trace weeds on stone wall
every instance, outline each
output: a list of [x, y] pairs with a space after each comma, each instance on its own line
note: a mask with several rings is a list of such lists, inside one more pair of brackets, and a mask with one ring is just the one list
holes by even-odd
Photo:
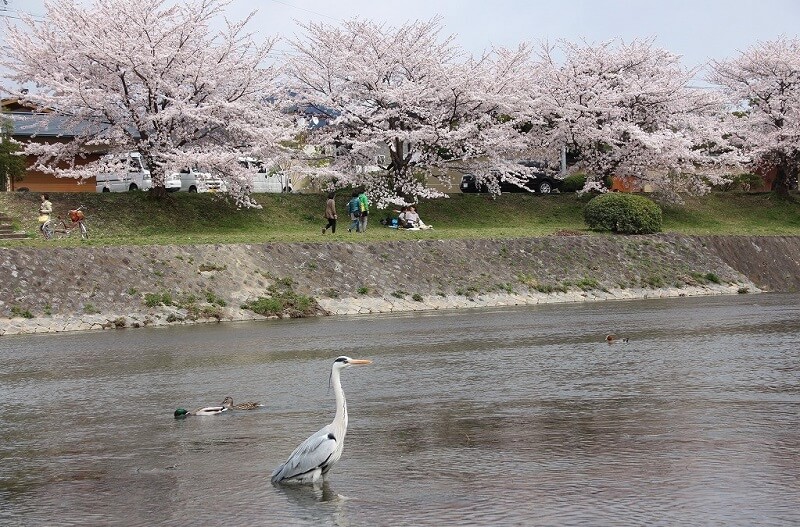
[[290, 278], [278, 279], [267, 290], [267, 295], [241, 304], [240, 308], [265, 316], [288, 316], [292, 318], [299, 318], [315, 314], [317, 307], [316, 301], [312, 297], [295, 292], [293, 288], [295, 282]]
[[583, 291], [587, 291], [595, 289], [600, 289], [600, 285], [598, 281], [594, 279], [587, 277], [583, 277], [574, 284], [575, 286], [579, 288]]
[[186, 311], [186, 316], [180, 316], [173, 313], [169, 314], [167, 318], [167, 322], [173, 322], [187, 320], [197, 320], [203, 318], [214, 318], [220, 321], [223, 313], [221, 308], [226, 306], [227, 302], [211, 290], [207, 290], [200, 296], [190, 293], [182, 293], [173, 295], [171, 292], [166, 291], [154, 293], [145, 293], [143, 303], [148, 307], [152, 308], [162, 306], [173, 306]]
[[168, 292], [164, 292], [160, 293], [144, 293], [144, 304], [148, 307], [155, 307], [163, 305], [165, 306], [169, 306], [173, 304], [172, 295]]
[[224, 307], [228, 304], [224, 299], [218, 296], [217, 294], [210, 290], [206, 291], [206, 302], [212, 305], [215, 305], [220, 307]]
[[212, 263], [204, 263], [199, 265], [198, 270], [200, 272], [226, 271], [227, 266], [223, 265], [219, 265]]
[[690, 285], [704, 285], [709, 283], [720, 284], [723, 282], [718, 275], [712, 272], [701, 273], [701, 272], [692, 271], [688, 273], [689, 277], [687, 281]]
[[20, 306], [11, 306], [10, 310], [11, 314], [11, 318], [22, 317], [20, 318], [32, 319], [33, 315], [29, 309], [18, 307]]

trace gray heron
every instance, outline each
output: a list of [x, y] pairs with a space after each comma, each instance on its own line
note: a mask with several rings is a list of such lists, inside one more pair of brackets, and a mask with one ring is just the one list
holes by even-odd
[[321, 481], [331, 468], [341, 458], [348, 422], [347, 406], [344, 393], [341, 386], [340, 371], [353, 365], [362, 365], [371, 364], [372, 360], [356, 359], [340, 355], [333, 363], [330, 376], [330, 382], [333, 387], [336, 401], [336, 413], [333, 421], [301, 443], [291, 454], [285, 463], [276, 468], [271, 477], [272, 483], [286, 483], [315, 484]]

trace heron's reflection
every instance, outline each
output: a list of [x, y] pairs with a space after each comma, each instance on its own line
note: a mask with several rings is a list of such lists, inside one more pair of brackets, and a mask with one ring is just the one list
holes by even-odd
[[342, 527], [349, 525], [347, 520], [344, 506], [348, 499], [344, 496], [340, 495], [333, 490], [328, 482], [324, 482], [318, 485], [274, 485], [277, 490], [288, 498], [289, 502], [296, 506], [300, 517], [310, 517], [323, 523], [319, 525], [334, 525]]
[[290, 500], [298, 504], [308, 505], [317, 502], [334, 502], [345, 499], [332, 490], [328, 481], [325, 481], [321, 484], [312, 486], [310, 485], [275, 485], [275, 487], [285, 494]]

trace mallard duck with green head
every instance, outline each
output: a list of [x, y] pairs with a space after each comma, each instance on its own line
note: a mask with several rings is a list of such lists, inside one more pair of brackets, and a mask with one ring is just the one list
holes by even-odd
[[183, 408], [177, 408], [174, 413], [174, 418], [184, 418], [190, 416], [210, 416], [219, 414], [229, 410], [229, 408], [225, 406], [211, 406], [199, 408], [193, 411], [188, 411]]

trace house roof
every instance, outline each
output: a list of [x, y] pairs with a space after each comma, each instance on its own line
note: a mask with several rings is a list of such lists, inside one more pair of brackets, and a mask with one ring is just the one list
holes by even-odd
[[32, 111], [32, 108], [24, 104], [20, 103], [18, 98], [4, 98], [0, 100], [0, 107], [3, 111], [7, 112]]
[[67, 117], [43, 113], [19, 112], [8, 112], [7, 115], [11, 118], [14, 127], [12, 136], [17, 137], [74, 137], [78, 129], [71, 123]]
[[10, 118], [13, 123], [13, 131], [12, 136], [19, 137], [73, 137], [76, 131], [74, 126], [70, 124], [68, 118], [64, 116], [55, 115], [47, 111], [38, 111], [33, 106], [20, 102], [20, 98], [5, 98], [0, 101], [0, 107], [3, 111], [2, 115]]
[[[19, 138], [46, 137], [73, 138], [89, 123], [76, 126], [67, 116], [57, 115], [47, 111], [37, 111], [31, 106], [20, 102], [18, 98], [6, 98], [0, 100], [0, 106], [4, 110], [3, 115], [10, 117], [14, 125], [12, 136]], [[309, 105], [295, 106], [288, 111], [296, 111], [305, 117], [308, 128], [313, 129], [321, 128], [328, 125], [330, 115], [336, 115], [333, 111]]]

